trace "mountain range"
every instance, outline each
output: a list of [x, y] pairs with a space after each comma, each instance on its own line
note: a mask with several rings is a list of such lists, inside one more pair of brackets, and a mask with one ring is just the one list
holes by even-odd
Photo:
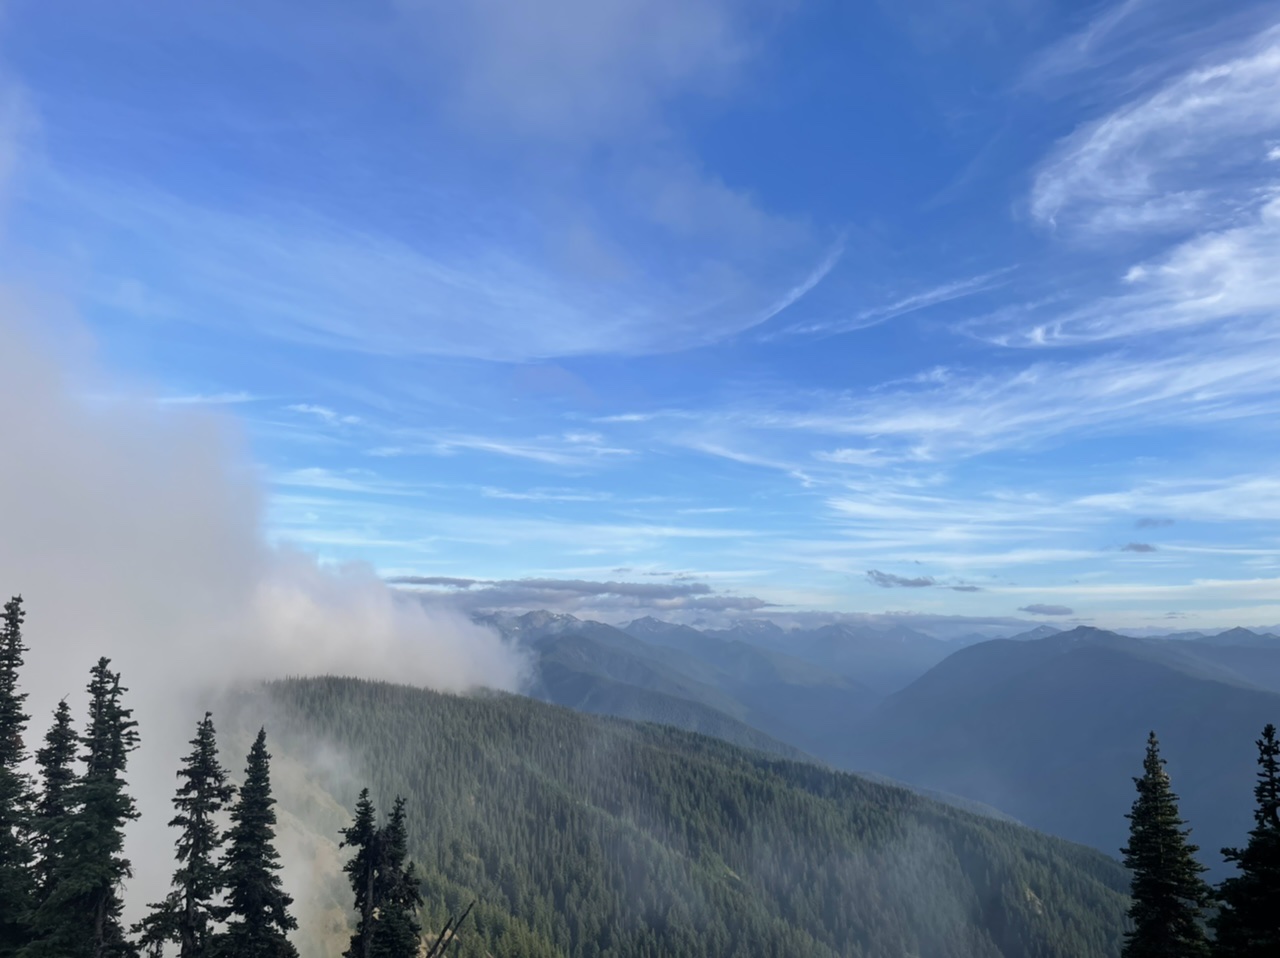
[[[1094, 851], [1012, 824], [965, 812], [892, 786], [671, 728], [589, 715], [509, 694], [445, 695], [403, 686], [332, 678], [289, 680], [239, 692], [220, 707], [229, 739], [243, 738], [267, 723], [290, 859], [307, 865], [285, 873], [311, 883], [301, 900], [341, 902], [343, 880], [335, 840], [362, 786], [383, 811], [396, 795], [406, 796], [411, 852], [423, 881], [424, 923], [430, 929], [477, 901], [454, 953], [461, 958], [649, 958], [659, 955], [844, 958], [913, 955], [923, 958], [1114, 958], [1119, 954], [1127, 878], [1116, 862]], [[345, 915], [331, 904], [306, 946], [317, 958], [335, 958], [346, 942]]]
[[950, 791], [991, 804], [1034, 826], [1117, 854], [1128, 834], [1124, 814], [1134, 799], [1131, 777], [1139, 772], [1142, 745], [1149, 730], [1156, 730], [1186, 817], [1204, 851], [1203, 862], [1221, 873], [1220, 847], [1238, 844], [1249, 829], [1257, 736], [1265, 724], [1280, 718], [1280, 648], [1133, 638], [1084, 627], [1029, 642], [998, 640], [960, 650], [906, 688], [880, 703], [859, 727], [844, 761], [920, 785]]
[[679, 726], [790, 758], [805, 754], [835, 767], [878, 774], [980, 809], [991, 807], [1037, 828], [1116, 854], [1126, 838], [1126, 813], [1148, 730], [1157, 731], [1204, 862], [1220, 873], [1219, 848], [1240, 842], [1248, 828], [1255, 738], [1265, 723], [1280, 721], [1280, 637], [1245, 629], [1144, 639], [1084, 626], [1064, 631], [1047, 625], [1004, 639], [950, 643], [907, 629], [842, 624], [796, 631], [758, 622], [730, 629], [702, 630], [646, 618], [615, 627], [545, 612], [488, 619], [535, 656], [532, 695], [574, 709]]

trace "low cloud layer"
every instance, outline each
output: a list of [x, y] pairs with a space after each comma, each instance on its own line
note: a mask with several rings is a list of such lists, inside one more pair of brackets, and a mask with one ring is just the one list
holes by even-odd
[[1074, 609], [1070, 607], [1060, 605], [1042, 604], [1032, 604], [1019, 608], [1019, 611], [1031, 614], [1045, 616], [1069, 616], [1074, 614]]
[[439, 604], [470, 613], [489, 610], [522, 611], [541, 609], [609, 620], [647, 615], [686, 619], [691, 614], [724, 613], [748, 613], [773, 607], [773, 603], [756, 597], [716, 593], [707, 583], [677, 575], [667, 582], [637, 582], [542, 578], [493, 580], [440, 576], [403, 575], [388, 579], [388, 584], [415, 589], [428, 604]]
[[934, 587], [957, 592], [970, 593], [983, 591], [979, 586], [968, 584], [946, 584], [940, 583], [931, 576], [909, 577], [888, 573], [878, 570], [868, 570], [865, 575], [869, 582], [883, 588], [927, 588]]
[[1157, 551], [1157, 547], [1148, 543], [1136, 542], [1130, 542], [1121, 548], [1121, 551], [1137, 553], [1151, 553]]
[[935, 585], [935, 580], [930, 576], [908, 577], [887, 573], [877, 570], [867, 570], [866, 577], [871, 583], [884, 588], [920, 588], [931, 587]]

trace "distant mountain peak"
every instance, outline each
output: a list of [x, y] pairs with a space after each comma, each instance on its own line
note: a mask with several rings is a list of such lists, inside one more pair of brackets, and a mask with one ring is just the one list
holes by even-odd
[[738, 619], [733, 622], [730, 631], [737, 631], [744, 635], [757, 636], [780, 636], [785, 635], [786, 631], [771, 620], [761, 619]]
[[557, 613], [546, 610], [535, 610], [520, 615], [517, 620], [524, 625], [541, 628], [549, 625], [556, 624], [573, 625], [581, 621], [571, 614], [563, 613]]
[[659, 619], [650, 615], [648, 615], [631, 621], [623, 626], [624, 631], [638, 630], [651, 633], [658, 632], [666, 633], [676, 631], [697, 631], [688, 626]]
[[1024, 641], [1034, 641], [1060, 634], [1064, 630], [1046, 623], [1037, 626], [1027, 631], [1011, 636], [1011, 640]]
[[587, 624], [572, 615], [564, 613], [556, 613], [545, 610], [536, 610], [517, 615], [506, 611], [483, 612], [472, 615], [472, 620], [480, 624], [491, 626], [509, 639], [535, 637], [558, 634]]
[[1280, 637], [1269, 633], [1261, 633], [1242, 627], [1235, 627], [1212, 636], [1208, 636], [1200, 640], [1202, 643], [1217, 646], [1241, 646], [1256, 647], [1269, 646], [1280, 641]]
[[1217, 634], [1215, 638], [1221, 640], [1227, 639], [1232, 640], [1241, 639], [1252, 640], [1261, 637], [1259, 634], [1246, 628], [1237, 626]]
[[1123, 636], [1118, 633], [1092, 626], [1081, 625], [1072, 629], [1060, 631], [1048, 638], [1060, 641], [1078, 643], [1086, 642], [1095, 644], [1100, 643], [1113, 644], [1126, 641], [1129, 637]]

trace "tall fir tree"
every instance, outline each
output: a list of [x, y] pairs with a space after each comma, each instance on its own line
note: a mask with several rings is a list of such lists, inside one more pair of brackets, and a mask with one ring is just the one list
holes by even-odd
[[378, 915], [370, 958], [417, 958], [421, 943], [421, 926], [417, 917], [422, 901], [416, 870], [412, 863], [407, 863], [407, 834], [404, 798], [396, 797], [390, 818], [379, 834]]
[[132, 875], [130, 862], [123, 854], [123, 830], [126, 823], [139, 817], [133, 799], [127, 794], [124, 776], [128, 756], [137, 746], [138, 736], [131, 709], [123, 707], [120, 675], [110, 670], [110, 660], [104, 657], [91, 669], [89, 722], [80, 741], [85, 772], [66, 789], [68, 814], [56, 837], [59, 853], [51, 871], [49, 887], [36, 909], [33, 922], [34, 940], [22, 954], [36, 958], [134, 958], [138, 949], [127, 940], [121, 921], [123, 882]]
[[23, 642], [22, 627], [25, 616], [21, 596], [14, 596], [5, 604], [0, 632], [0, 956], [13, 956], [28, 941], [34, 889], [30, 868], [33, 856], [30, 840], [31, 782], [22, 769], [27, 755], [24, 738], [29, 717], [24, 711], [26, 694], [19, 691], [19, 676], [27, 649]]
[[63, 854], [62, 841], [70, 814], [70, 793], [76, 777], [73, 767], [78, 742], [67, 701], [62, 699], [55, 710], [53, 725], [46, 734], [43, 747], [36, 750], [36, 762], [40, 772], [40, 788], [35, 805], [32, 823], [35, 849], [35, 879], [37, 899], [41, 900], [51, 888], [58, 862]]
[[215, 817], [233, 797], [234, 789], [218, 759], [216, 735], [211, 713], [207, 712], [197, 726], [196, 737], [190, 741], [193, 749], [176, 775], [182, 780], [172, 801], [177, 813], [168, 826], [181, 830], [176, 843], [177, 868], [172, 879], [173, 891], [161, 902], [150, 906], [150, 912], [133, 930], [141, 935], [140, 944], [157, 955], [165, 942], [177, 942], [179, 958], [205, 958], [209, 953], [213, 924], [214, 901], [222, 887], [222, 867], [217, 855], [224, 842]]
[[1125, 865], [1132, 873], [1130, 916], [1132, 926], [1125, 936], [1122, 958], [1204, 958], [1211, 953], [1202, 920], [1213, 893], [1201, 877], [1205, 870], [1194, 857], [1199, 848], [1188, 841], [1190, 830], [1185, 828], [1154, 731], [1149, 736], [1141, 777], [1134, 779], [1138, 795], [1129, 814], [1130, 841], [1123, 851]]
[[1221, 910], [1212, 923], [1216, 934], [1214, 952], [1220, 958], [1272, 958], [1280, 955], [1280, 745], [1275, 725], [1268, 724], [1257, 742], [1259, 770], [1254, 790], [1256, 805], [1254, 812], [1255, 825], [1244, 848], [1226, 848], [1222, 850], [1223, 858], [1237, 866], [1238, 874], [1223, 881], [1219, 891]]
[[343, 837], [340, 847], [350, 847], [355, 850], [353, 857], [342, 867], [348, 876], [354, 895], [354, 906], [357, 917], [357, 925], [343, 958], [371, 958], [374, 916], [377, 906], [377, 872], [379, 853], [379, 837], [375, 810], [367, 788], [361, 790], [352, 824], [340, 832]]
[[379, 828], [376, 824], [376, 813], [367, 788], [359, 796], [352, 825], [342, 830], [342, 846], [355, 848], [355, 853], [344, 867], [354, 893], [357, 927], [343, 958], [417, 958], [421, 943], [421, 927], [417, 916], [422, 900], [415, 868], [407, 859], [407, 836], [405, 800], [397, 797], [387, 823]]
[[224, 862], [224, 875], [227, 903], [214, 909], [216, 919], [227, 923], [225, 930], [213, 937], [211, 953], [219, 958], [297, 958], [297, 951], [287, 938], [287, 933], [298, 926], [289, 911], [293, 899], [282, 889], [279, 856], [274, 847], [276, 818], [270, 784], [269, 755], [266, 746], [265, 730], [260, 730], [249, 754], [245, 776], [237, 802], [231, 810], [232, 826], [226, 836], [228, 847]]

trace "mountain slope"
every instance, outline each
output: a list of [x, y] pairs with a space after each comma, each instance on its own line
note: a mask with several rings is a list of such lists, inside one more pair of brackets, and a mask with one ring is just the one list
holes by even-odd
[[733, 695], [717, 687], [713, 673], [681, 666], [672, 654], [666, 656], [620, 632], [627, 644], [614, 643], [596, 633], [592, 635], [584, 632], [558, 634], [538, 639], [529, 645], [536, 654], [539, 675], [551, 664], [584, 676], [597, 676], [612, 682], [695, 702], [737, 719], [745, 718], [747, 710]]
[[484, 619], [534, 654], [535, 670], [529, 694], [550, 702], [593, 713], [674, 725], [692, 731], [715, 735], [733, 743], [793, 756], [804, 752], [827, 760], [840, 753], [849, 725], [864, 714], [876, 698], [868, 689], [833, 672], [783, 654], [653, 619], [637, 620], [623, 629], [571, 616], [538, 612], [515, 616], [494, 616]]
[[837, 673], [785, 653], [650, 618], [637, 620], [624, 627], [627, 633], [663, 650], [660, 654], [670, 662], [669, 649], [697, 659], [712, 671], [709, 680], [740, 703], [741, 711], [731, 713], [752, 726], [828, 761], [839, 754], [849, 724], [862, 716], [879, 697], [864, 685]]
[[478, 896], [477, 922], [460, 944], [463, 958], [531, 956], [853, 956], [918, 955], [922, 958], [1087, 958], [1118, 955], [1125, 877], [1115, 862], [1084, 848], [952, 809], [900, 789], [768, 756], [679, 731], [590, 717], [515, 696], [453, 697], [402, 687], [340, 679], [284, 681], [240, 697], [231, 708], [242, 727], [267, 720], [274, 753], [311, 766], [322, 788], [350, 808], [358, 788], [367, 782], [381, 808], [397, 793], [408, 797], [412, 852], [425, 870], [430, 923]]
[[1262, 634], [1244, 629], [1234, 629], [1217, 635], [1181, 643], [1186, 652], [1215, 667], [1230, 671], [1240, 681], [1275, 692], [1280, 692], [1280, 638], [1270, 634]]
[[889, 694], [903, 687], [956, 650], [956, 646], [903, 626], [875, 627], [860, 624], [838, 623], [811, 629], [799, 629], [787, 632], [777, 628], [739, 626], [722, 632], [707, 632], [710, 636], [738, 640], [797, 658], [865, 686], [878, 697]]
[[714, 737], [733, 744], [791, 758], [804, 759], [802, 751], [707, 705], [676, 695], [615, 681], [605, 676], [576, 670], [552, 659], [541, 662], [535, 694], [539, 699], [583, 712], [637, 721], [663, 724]]
[[1030, 825], [1115, 853], [1128, 836], [1124, 815], [1133, 800], [1131, 777], [1138, 772], [1146, 733], [1155, 728], [1196, 841], [1204, 848], [1203, 861], [1220, 872], [1219, 847], [1240, 842], [1248, 828], [1256, 736], [1266, 722], [1280, 720], [1280, 696], [1250, 685], [1228, 669], [1197, 656], [1187, 643], [1135, 639], [1095, 629], [1081, 628], [1033, 641], [997, 640], [961, 650], [908, 687], [885, 701], [861, 727], [850, 752], [864, 766], [918, 785], [958, 793], [998, 807]]

